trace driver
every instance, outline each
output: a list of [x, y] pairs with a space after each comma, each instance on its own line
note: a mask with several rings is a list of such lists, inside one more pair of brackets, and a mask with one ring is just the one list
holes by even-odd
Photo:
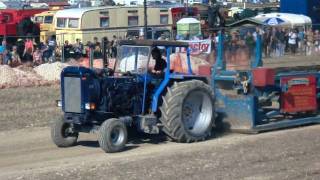
[[151, 71], [154, 73], [159, 74], [163, 73], [165, 69], [167, 66], [167, 65], [166, 61], [162, 58], [160, 50], [158, 47], [157, 47], [153, 48], [153, 49], [151, 53], [153, 59], [155, 59], [155, 65], [153, 70]]

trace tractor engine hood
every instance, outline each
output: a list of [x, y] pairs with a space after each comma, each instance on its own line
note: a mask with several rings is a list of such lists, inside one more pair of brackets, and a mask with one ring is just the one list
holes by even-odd
[[69, 67], [64, 68], [61, 74], [61, 91], [62, 105], [64, 112], [77, 113], [85, 113], [87, 109], [86, 106], [91, 103], [95, 104], [95, 108], [99, 108], [100, 102], [101, 91], [100, 80], [96, 73], [92, 70], [84, 67], [69, 66]]

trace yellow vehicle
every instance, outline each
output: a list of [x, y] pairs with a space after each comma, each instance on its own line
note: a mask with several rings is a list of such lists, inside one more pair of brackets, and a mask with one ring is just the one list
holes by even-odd
[[[56, 38], [58, 45], [60, 45], [67, 40], [71, 43], [75, 43], [78, 38], [84, 43], [91, 41], [96, 37], [100, 39], [107, 36], [110, 40], [114, 35], [125, 38], [125, 36], [132, 33], [132, 31], [139, 32], [139, 36], [143, 31], [140, 30], [144, 27], [144, 11], [143, 6], [131, 6], [127, 7], [123, 6], [107, 6], [105, 7], [96, 7], [62, 10], [57, 12], [55, 16], [56, 20], [55, 26], [56, 30]], [[161, 33], [156, 31], [166, 31], [170, 33], [172, 28], [172, 16], [169, 8], [148, 7], [147, 13], [148, 15], [148, 26], [152, 31], [152, 38], [156, 39]]]
[[53, 10], [43, 12], [35, 15], [34, 17], [34, 21], [40, 25], [40, 40], [41, 42], [45, 42], [47, 40], [56, 33], [55, 30], [55, 18], [54, 16], [58, 10], [53, 9]]

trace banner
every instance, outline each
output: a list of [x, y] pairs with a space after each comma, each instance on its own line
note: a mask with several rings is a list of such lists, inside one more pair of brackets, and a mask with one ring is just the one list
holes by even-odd
[[[183, 42], [187, 42], [189, 43], [189, 47], [191, 51], [191, 55], [198, 55], [203, 53], [208, 54], [212, 53], [211, 52], [211, 42], [213, 42], [209, 39], [207, 40], [195, 40], [181, 41]], [[182, 48], [178, 49], [178, 52], [186, 52], [186, 50], [185, 48]]]

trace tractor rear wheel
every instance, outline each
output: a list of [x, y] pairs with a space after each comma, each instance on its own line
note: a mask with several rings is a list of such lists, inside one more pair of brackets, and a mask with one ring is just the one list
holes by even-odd
[[101, 126], [99, 130], [98, 137], [98, 139], [100, 146], [105, 152], [110, 153], [118, 152], [123, 150], [127, 142], [127, 129], [125, 123], [117, 119], [113, 118], [105, 121]]
[[80, 135], [76, 132], [72, 132], [71, 128], [71, 124], [64, 122], [62, 118], [54, 122], [51, 129], [51, 137], [54, 143], [59, 147], [68, 147], [73, 146], [77, 143], [78, 135]]
[[176, 83], [171, 87], [168, 90], [165, 96], [163, 96], [163, 103], [161, 109], [161, 116], [160, 120], [163, 125], [163, 130], [169, 137], [178, 142], [194, 142], [204, 140], [211, 135], [212, 128], [214, 123], [215, 114], [214, 105], [214, 94], [210, 86], [201, 81], [197, 80], [188, 81]]

